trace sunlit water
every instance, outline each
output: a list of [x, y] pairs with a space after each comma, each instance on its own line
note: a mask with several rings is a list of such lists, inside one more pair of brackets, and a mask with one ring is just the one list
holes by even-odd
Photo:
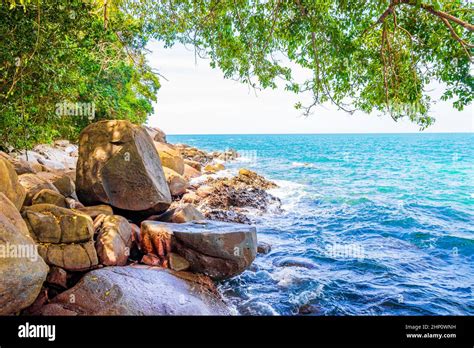
[[232, 172], [243, 166], [257, 171], [281, 186], [271, 192], [282, 199], [284, 214], [268, 214], [256, 217], [259, 240], [272, 244], [272, 253], [258, 256], [252, 268], [236, 278], [219, 285], [224, 297], [243, 315], [289, 315], [303, 313], [318, 315], [474, 315], [474, 134], [423, 134], [355, 135], [208, 135], [168, 136], [170, 142], [182, 142], [208, 150], [222, 150], [233, 147], [245, 156], [228, 166]]

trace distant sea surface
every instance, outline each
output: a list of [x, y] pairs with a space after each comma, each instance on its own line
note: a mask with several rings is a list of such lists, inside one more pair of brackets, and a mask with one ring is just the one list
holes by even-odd
[[270, 192], [282, 199], [284, 212], [254, 216], [260, 240], [272, 244], [272, 251], [266, 255], [258, 255], [251, 269], [237, 277], [219, 285], [221, 292], [241, 315], [474, 315], [474, 134], [418, 134], [265, 135], [183, 135], [167, 136], [171, 143], [185, 143], [207, 150], [237, 149], [244, 156], [226, 167], [234, 174], [241, 166], [254, 170], [280, 185]]

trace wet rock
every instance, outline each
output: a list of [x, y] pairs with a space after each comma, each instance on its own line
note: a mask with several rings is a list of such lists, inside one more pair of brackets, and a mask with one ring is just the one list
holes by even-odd
[[210, 221], [197, 221], [180, 224], [167, 223], [150, 221], [143, 221], [142, 226], [142, 238], [147, 235], [160, 236], [170, 236], [166, 239], [171, 239], [171, 249], [184, 258], [190, 263], [190, 270], [208, 275], [214, 279], [226, 279], [239, 274], [249, 267], [256, 255], [257, 240], [255, 227], [238, 224]]
[[184, 204], [184, 205], [168, 211], [161, 215], [159, 219], [161, 221], [166, 222], [179, 223], [183, 223], [195, 220], [203, 220], [205, 219], [204, 215], [191, 204]]
[[0, 211], [0, 272], [1, 276], [0, 287], [0, 315], [7, 315], [16, 313], [29, 306], [34, 302], [41, 290], [42, 285], [46, 278], [49, 269], [43, 260], [38, 254], [34, 241], [29, 237], [25, 235]]
[[107, 266], [122, 266], [126, 264], [129, 256], [132, 243], [132, 227], [126, 219], [120, 216], [112, 215], [104, 218], [97, 237], [96, 248], [100, 263]]
[[155, 142], [155, 147], [159, 154], [163, 167], [167, 167], [182, 176], [184, 172], [184, 161], [179, 152], [170, 144], [165, 143]]
[[44, 189], [46, 189], [60, 193], [55, 186], [51, 183], [35, 174], [23, 174], [18, 177], [21, 186], [25, 189], [26, 193], [26, 197], [24, 203], [25, 206], [31, 206], [33, 197], [39, 192]]
[[266, 190], [271, 189], [278, 187], [276, 184], [266, 179], [262, 176], [258, 175], [257, 173], [247, 169], [243, 168], [239, 170], [236, 180], [253, 187], [255, 187]]
[[[42, 309], [42, 314], [61, 314], [64, 309], [67, 314], [74, 313], [78, 315], [205, 315], [230, 315], [229, 311], [208, 278], [194, 275], [183, 272], [175, 272], [159, 268], [152, 268], [145, 266], [128, 266], [124, 267], [108, 267], [87, 273], [74, 287], [60, 294]], [[75, 297], [75, 302], [71, 304], [70, 297], [73, 293]]]
[[39, 204], [52, 204], [61, 207], [66, 208], [67, 204], [64, 196], [59, 193], [59, 192], [48, 189], [43, 189], [37, 193], [36, 194], [32, 199], [32, 205]]
[[19, 211], [24, 203], [25, 197], [25, 190], [20, 183], [18, 177], [12, 164], [5, 159], [0, 157], [0, 190], [15, 206]]
[[309, 269], [313, 269], [317, 268], [317, 266], [312, 260], [304, 258], [298, 257], [283, 257], [274, 260], [272, 265], [279, 267], [300, 267]]
[[272, 249], [272, 248], [270, 244], [265, 242], [259, 241], [257, 247], [257, 252], [260, 254], [268, 254]]
[[183, 195], [186, 191], [189, 185], [188, 181], [182, 176], [176, 172], [169, 168], [165, 167], [163, 169], [170, 192], [172, 196], [176, 196]]
[[82, 131], [80, 137], [76, 187], [79, 200], [87, 205], [104, 203], [126, 211], [154, 213], [165, 211], [171, 202], [171, 195], [163, 171], [159, 157], [152, 140], [143, 127], [134, 125], [127, 121], [115, 120], [111, 121], [101, 121], [90, 125]]
[[252, 224], [252, 220], [247, 216], [243, 213], [238, 212], [233, 210], [217, 209], [205, 209], [205, 214], [206, 219], [219, 221], [237, 223], [248, 224], [248, 225]]
[[246, 175], [244, 180], [241, 175], [230, 178], [210, 178], [201, 186], [196, 190], [196, 194], [201, 198], [197, 204], [197, 208], [207, 217], [214, 220], [246, 222], [247, 219], [241, 215], [251, 210], [257, 212], [266, 212], [270, 209], [277, 211], [281, 209], [281, 203], [279, 199], [268, 193], [265, 189], [261, 188], [262, 182], [258, 181], [255, 185], [248, 179]]

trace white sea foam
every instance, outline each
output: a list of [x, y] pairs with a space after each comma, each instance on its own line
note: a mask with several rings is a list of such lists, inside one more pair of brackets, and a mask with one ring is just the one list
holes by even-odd
[[292, 165], [294, 167], [303, 167], [312, 168], [316, 168], [316, 165], [312, 163], [304, 162], [292, 162], [291, 166]]

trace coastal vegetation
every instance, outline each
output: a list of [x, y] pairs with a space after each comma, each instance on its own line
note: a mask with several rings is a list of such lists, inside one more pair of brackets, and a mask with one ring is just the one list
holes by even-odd
[[[316, 106], [329, 102], [350, 113], [356, 111], [387, 113], [395, 120], [406, 117], [424, 128], [431, 125], [429, 84], [435, 80], [445, 87], [441, 99], [450, 101], [458, 111], [472, 102], [474, 83], [471, 72], [474, 22], [474, 11], [470, 2], [463, 0], [393, 0], [363, 1], [357, 0], [231, 1], [205, 0], [183, 1], [75, 0], [48, 1], [40, 0], [3, 0], [0, 9], [0, 148], [30, 148], [36, 144], [62, 138], [77, 140], [79, 132], [93, 120], [110, 119], [126, 119], [136, 123], [144, 123], [153, 110], [152, 103], [160, 86], [160, 73], [152, 69], [146, 59], [147, 45], [151, 40], [157, 40], [169, 47], [180, 42], [194, 48], [196, 57], [209, 57], [211, 66], [222, 70], [224, 77], [238, 80], [254, 88], [284, 88], [291, 92], [311, 95], [312, 102], [295, 106], [308, 116]], [[306, 70], [308, 78], [300, 81], [294, 72], [297, 67]], [[87, 113], [78, 104], [87, 106]]]

